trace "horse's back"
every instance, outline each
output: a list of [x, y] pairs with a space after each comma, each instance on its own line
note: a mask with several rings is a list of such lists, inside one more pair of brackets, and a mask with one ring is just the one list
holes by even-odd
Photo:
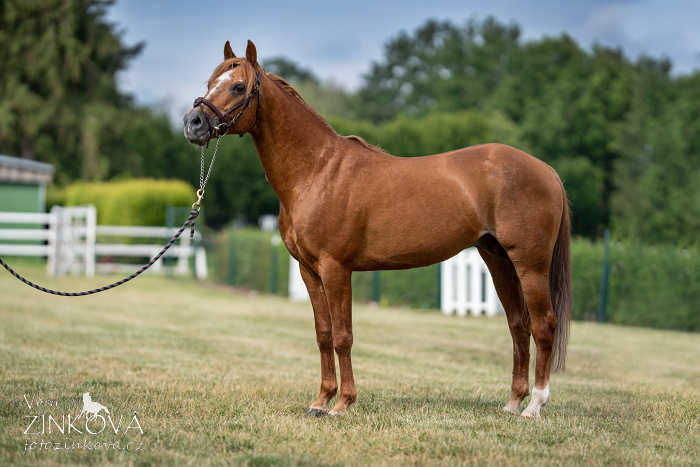
[[562, 214], [553, 212], [548, 219], [533, 219], [540, 215], [538, 209], [540, 205], [551, 205], [557, 212], [555, 188], [559, 182], [555, 172], [541, 161], [515, 148], [500, 144], [483, 144], [431, 156], [404, 158], [375, 154], [371, 155], [374, 160], [361, 167], [353, 181], [357, 195], [351, 199], [362, 201], [348, 204], [354, 210], [359, 203], [364, 207], [356, 209], [363, 214], [357, 221], [362, 227], [364, 240], [355, 265], [362, 269], [417, 267], [444, 260], [474, 243], [485, 234], [511, 241], [509, 233], [518, 228], [523, 232], [530, 229], [517, 225], [527, 223], [529, 218], [533, 218], [532, 229], [537, 229], [536, 224], [547, 223]]

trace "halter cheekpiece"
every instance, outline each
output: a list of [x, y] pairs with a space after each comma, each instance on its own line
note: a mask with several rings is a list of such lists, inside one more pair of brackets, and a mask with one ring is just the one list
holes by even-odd
[[[196, 98], [193, 104], [193, 107], [201, 106], [208, 123], [211, 137], [220, 137], [225, 135], [230, 127], [235, 124], [244, 111], [250, 107], [253, 98], [257, 96], [258, 105], [257, 105], [255, 122], [251, 130], [257, 125], [259, 115], [261, 94], [260, 93], [261, 69], [257, 74], [256, 83], [246, 99], [243, 100], [227, 111], [223, 113], [211, 102], [203, 97]], [[204, 106], [208, 107], [219, 117], [220, 121], [219, 125], [214, 126]], [[239, 108], [241, 109], [230, 121], [225, 122], [226, 117]], [[243, 136], [243, 133], [238, 136]]]

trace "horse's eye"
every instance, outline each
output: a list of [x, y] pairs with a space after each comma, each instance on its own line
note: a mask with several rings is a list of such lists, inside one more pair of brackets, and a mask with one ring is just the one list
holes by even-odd
[[233, 91], [237, 93], [241, 93], [245, 91], [245, 85], [241, 83], [236, 83], [232, 88]]

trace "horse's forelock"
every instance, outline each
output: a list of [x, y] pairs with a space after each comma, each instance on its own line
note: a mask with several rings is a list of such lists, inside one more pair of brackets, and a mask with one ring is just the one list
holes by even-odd
[[[214, 79], [222, 74], [228, 70], [232, 69], [243, 64], [244, 63], [248, 63], [247, 59], [243, 57], [236, 57], [225, 60], [216, 67], [209, 80], [210, 83]], [[248, 81], [250, 81], [254, 79], [255, 72], [254, 71], [250, 74], [249, 72]]]

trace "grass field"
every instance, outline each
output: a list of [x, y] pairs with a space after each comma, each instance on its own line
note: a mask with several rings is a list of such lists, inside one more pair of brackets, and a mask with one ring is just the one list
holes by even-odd
[[[301, 416], [316, 396], [321, 374], [310, 306], [272, 297], [257, 297], [187, 280], [143, 277], [110, 292], [82, 298], [53, 297], [30, 289], [0, 270], [0, 464], [253, 465], [440, 465], [473, 464], [700, 465], [700, 335], [574, 322], [566, 373], [552, 376], [552, 398], [540, 420], [525, 420], [499, 411], [510, 395], [511, 341], [504, 318], [458, 318], [434, 312], [356, 305], [354, 313], [354, 365], [359, 401], [346, 417], [307, 420]], [[83, 407], [82, 393], [89, 391], [93, 399], [109, 408], [117, 433], [107, 420], [105, 429], [95, 435], [86, 432], [84, 421], [74, 425], [81, 433], [47, 423], [49, 414], [60, 424], [69, 413], [74, 419]], [[54, 288], [76, 291], [102, 285], [107, 279], [64, 278], [47, 280], [41, 268], [29, 267], [22, 271]], [[97, 433], [102, 426], [98, 418], [87, 426]]]

